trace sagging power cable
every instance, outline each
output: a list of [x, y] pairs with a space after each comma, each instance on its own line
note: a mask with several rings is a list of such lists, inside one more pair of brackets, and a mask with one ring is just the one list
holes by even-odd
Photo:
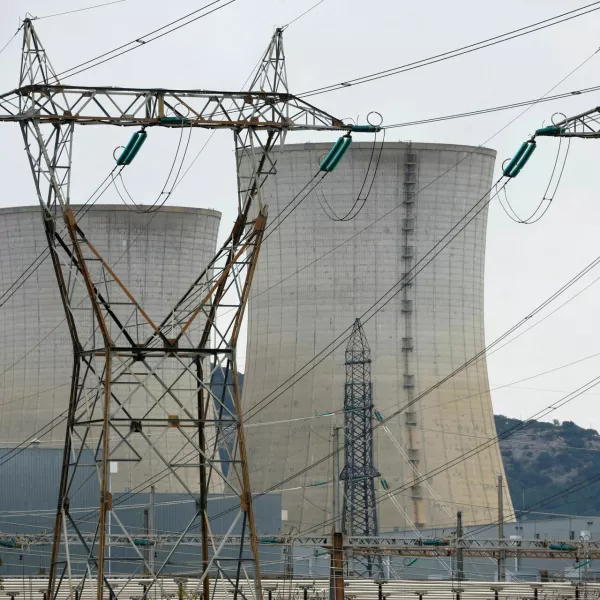
[[[503, 189], [504, 201], [499, 197], [500, 204], [506, 215], [515, 223], [529, 225], [539, 222], [545, 215], [549, 209], [552, 202], [555, 199], [556, 193], [561, 182], [568, 157], [571, 139], [566, 139], [566, 148], [561, 157], [561, 152], [563, 145], [564, 138], [559, 138], [559, 142], [556, 156], [550, 177], [542, 198], [536, 207], [530, 215], [526, 217], [521, 217], [516, 211], [509, 201], [506, 189]], [[559, 162], [561, 163], [559, 168]]]
[[317, 190], [317, 197], [321, 207], [326, 216], [331, 220], [337, 222], [342, 222], [351, 221], [359, 215], [369, 198], [377, 175], [384, 145], [386, 132], [384, 130], [370, 183], [364, 197], [362, 195], [368, 180], [376, 149], [377, 137], [377, 133], [374, 134], [374, 140], [366, 172], [360, 189], [354, 202], [349, 210], [342, 216], [338, 216], [327, 200], [322, 190]]
[[[338, 139], [319, 165], [319, 169], [301, 190], [296, 194], [293, 197], [266, 228], [263, 244], [302, 203], [324, 180], [331, 172], [333, 172], [344, 156], [352, 142], [351, 132], [349, 132]], [[370, 125], [364, 127], [376, 127]]]
[[[159, 211], [169, 199], [179, 182], [181, 171], [186, 158], [190, 143], [193, 129], [191, 126], [187, 127], [188, 135], [179, 163], [176, 173], [168, 191], [167, 188], [177, 164], [182, 144], [185, 127], [183, 126], [184, 118], [182, 122], [179, 140], [171, 166], [161, 190], [154, 201], [149, 207], [136, 202], [130, 193], [126, 185], [121, 172], [118, 175], [118, 179], [124, 191], [131, 203], [135, 208], [132, 208], [122, 194], [117, 183], [117, 178], [113, 177], [113, 184], [124, 205], [131, 211], [140, 214], [147, 214]], [[126, 155], [128, 160], [125, 164], [130, 165], [135, 156]], [[117, 161], [127, 152], [127, 146], [123, 148], [123, 152]], [[132, 138], [133, 141], [137, 133]]]

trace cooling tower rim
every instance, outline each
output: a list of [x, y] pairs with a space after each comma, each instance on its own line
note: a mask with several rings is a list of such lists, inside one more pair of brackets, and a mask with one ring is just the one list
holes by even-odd
[[[220, 219], [222, 216], [222, 212], [212, 209], [191, 207], [173, 206], [163, 206], [158, 211], [162, 213], [177, 213], [213, 216]], [[121, 212], [125, 211], [137, 216], [146, 215], [153, 215], [155, 212], [147, 213], [139, 213], [121, 204], [98, 204], [91, 207], [85, 207], [86, 211], [92, 211], [99, 212], [103, 211], [112, 212]], [[0, 208], [0, 215], [20, 213], [39, 212], [41, 207], [39, 205], [29, 205]], [[77, 204], [71, 204], [72, 208], [76, 210], [83, 208], [83, 205]], [[140, 205], [140, 209], [152, 209], [152, 206]]]
[[[419, 151], [444, 151], [463, 152], [488, 155], [493, 157], [497, 157], [497, 151], [491, 148], [457, 144], [417, 142], [383, 142], [383, 150], [406, 150], [409, 146], [413, 149]], [[284, 151], [329, 150], [332, 145], [332, 141], [326, 142], [311, 142], [284, 144]], [[353, 141], [350, 150], [363, 149], [371, 150], [373, 145], [373, 141]], [[381, 144], [379, 138], [376, 143], [378, 148]], [[279, 150], [280, 146], [276, 146], [276, 150]]]

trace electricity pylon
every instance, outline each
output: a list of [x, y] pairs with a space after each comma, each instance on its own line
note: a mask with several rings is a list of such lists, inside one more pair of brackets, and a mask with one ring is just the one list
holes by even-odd
[[[151, 579], [141, 600], [157, 585], [180, 541], [176, 541], [163, 563], [150, 565], [119, 516], [108, 487], [110, 463], [128, 461], [140, 466], [149, 452], [165, 467], [152, 478], [169, 476], [197, 502], [194, 516], [182, 533], [180, 540], [195, 526], [201, 528], [202, 548], [195, 594], [202, 588], [204, 600], [210, 599], [209, 572], [229, 582], [236, 598], [251, 591], [257, 600], [262, 600], [259, 559], [236, 361], [236, 346], [267, 219], [267, 209], [261, 199], [261, 186], [275, 170], [274, 146], [293, 130], [354, 130], [336, 118], [288, 93], [281, 29], [276, 30], [249, 90], [238, 92], [62, 86], [31, 21], [25, 19], [19, 88], [0, 96], [0, 121], [19, 123], [39, 199], [47, 241], [72, 342], [74, 357], [66, 434], [50, 565], [48, 599], [54, 600], [66, 580], [73, 598], [72, 563], [77, 559], [70, 546], [74, 537], [85, 550], [83, 586], [96, 583], [97, 599], [102, 600], [106, 589], [115, 594], [107, 578], [107, 514], [111, 514], [113, 525], [130, 543], [130, 572], [146, 571]], [[237, 152], [238, 216], [225, 243], [162, 321], [153, 319], [101, 255], [79, 224], [71, 206], [70, 186], [75, 124], [141, 127], [128, 147], [134, 157], [151, 127], [223, 129], [232, 130]], [[90, 544], [88, 530], [69, 510], [78, 488], [75, 475], [88, 468], [95, 470], [100, 484], [99, 508], [91, 524], [95, 533]], [[207, 511], [207, 497], [216, 482], [238, 500], [226, 536], [213, 537]], [[229, 381], [233, 407], [226, 399], [228, 384], [218, 398], [208, 385], [215, 369], [221, 370], [224, 383]], [[222, 549], [238, 538], [240, 547], [223, 562]], [[236, 442], [224, 440], [233, 429]], [[117, 173], [129, 163], [117, 161]], [[243, 552], [246, 543], [250, 546], [249, 559]]]
[[[346, 378], [344, 404], [345, 461], [341, 476], [344, 483], [344, 490], [342, 520], [342, 532], [354, 536], [362, 536], [375, 538], [378, 534], [377, 510], [374, 485], [374, 479], [380, 475], [374, 464], [373, 447], [373, 406], [371, 372], [371, 352], [360, 321], [356, 318], [345, 352]], [[381, 557], [367, 556], [354, 556], [353, 569], [356, 575], [379, 578], [383, 575]]]

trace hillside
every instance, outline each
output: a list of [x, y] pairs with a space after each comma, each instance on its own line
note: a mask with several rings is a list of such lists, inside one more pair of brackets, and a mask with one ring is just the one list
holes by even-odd
[[[513, 503], [516, 510], [533, 505], [590, 477], [598, 475], [598, 482], [568, 496], [556, 500], [536, 509], [542, 512], [555, 512], [582, 515], [600, 515], [600, 436], [596, 430], [581, 428], [571, 421], [557, 422], [552, 423], [532, 422], [500, 442], [500, 446]], [[522, 423], [522, 421], [496, 414], [495, 421], [498, 434]], [[531, 514], [528, 518], [545, 518], [550, 515]]]

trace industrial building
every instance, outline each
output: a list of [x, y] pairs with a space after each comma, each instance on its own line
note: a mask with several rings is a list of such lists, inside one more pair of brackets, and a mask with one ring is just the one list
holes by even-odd
[[[51, 533], [55, 517], [62, 461], [62, 449], [32, 447], [23, 449], [0, 449], [0, 463], [2, 467], [0, 491], [0, 576], [21, 576], [34, 577], [48, 574], [51, 545], [33, 544], [26, 541], [27, 536]], [[194, 499], [185, 493], [152, 492], [148, 487], [135, 493], [120, 492], [113, 495], [113, 513], [109, 518], [111, 534], [124, 535], [120, 522], [137, 537], [154, 540], [155, 534], [167, 534], [185, 530], [197, 509]], [[82, 470], [77, 473], [75, 486], [80, 491], [74, 496], [72, 510], [77, 519], [82, 534], [93, 534], [96, 526], [90, 518], [97, 513], [99, 492], [99, 481]], [[161, 564], [169, 556], [164, 572], [171, 574], [184, 573], [197, 569], [200, 552], [198, 546], [184, 546], [174, 551], [172, 540], [152, 545], [152, 553], [146, 556], [149, 563]], [[257, 530], [260, 535], [276, 534], [280, 529], [281, 497], [277, 494], [267, 494], [258, 499], [255, 504]], [[213, 535], [224, 534], [232, 526], [233, 515], [227, 510], [236, 505], [233, 495], [214, 494], [209, 497], [208, 510]], [[132, 574], [135, 569], [131, 561], [136, 555], [126, 542], [109, 550], [110, 561], [109, 572], [113, 574]], [[281, 548], [261, 547], [266, 573], [278, 573], [281, 569]], [[76, 577], [86, 571], [86, 555], [84, 547], [74, 544], [71, 550], [72, 569]], [[199, 524], [191, 527], [190, 533], [198, 535]], [[238, 535], [242, 527], [238, 525], [234, 530]], [[231, 557], [232, 550], [227, 549], [225, 556]], [[148, 553], [149, 545], [141, 546]], [[93, 457], [89, 454], [85, 459], [91, 461]]]
[[[498, 510], [497, 476], [504, 474], [499, 449], [495, 444], [464, 461], [459, 457], [495, 435], [485, 356], [421, 398], [423, 393], [484, 348], [484, 266], [487, 213], [485, 206], [430, 264], [430, 252], [471, 207], [487, 196], [492, 180], [496, 151], [464, 145], [354, 142], [339, 166], [304, 198], [305, 190], [332, 144], [289, 144], [277, 152], [277, 171], [263, 187], [263, 200], [269, 207], [269, 222], [278, 226], [264, 242], [250, 300], [244, 408], [251, 411], [247, 429], [253, 489], [282, 491], [283, 530], [313, 532], [331, 528], [333, 461], [323, 459], [332, 451], [332, 427], [343, 423], [345, 342], [355, 320], [360, 317], [370, 348], [374, 409], [385, 418], [397, 412], [386, 428], [376, 430], [374, 463], [381, 476], [375, 481], [381, 532], [453, 524], [457, 509], [463, 511], [465, 524], [493, 522]], [[505, 519], [514, 517], [507, 488], [503, 492]], [[456, 459], [456, 464], [435, 474], [419, 478]], [[385, 497], [401, 486], [396, 505]], [[287, 380], [306, 365], [293, 387]]]
[[[5, 299], [0, 316], [0, 327], [3, 332], [0, 350], [0, 447], [10, 448], [39, 437], [39, 448], [63, 448], [65, 441], [65, 425], [73, 365], [71, 340], [48, 250], [39, 206], [0, 209], [0, 287], [13, 295]], [[218, 211], [197, 208], [166, 207], [156, 210], [142, 207], [135, 210], [123, 205], [96, 205], [83, 207], [73, 206], [79, 223], [97, 249], [153, 318], [161, 320], [215, 253], [220, 216]], [[145, 442], [139, 445], [143, 460], [112, 462], [111, 484], [113, 492], [126, 492], [165, 468], [160, 454], [169, 456], [169, 436], [163, 436], [155, 442], [151, 430], [147, 437], [156, 444], [154, 450]], [[164, 392], [158, 383], [154, 383], [153, 394], [136, 394], [133, 381], [129, 395], [123, 394], [135, 411], [151, 410], [152, 396], [159, 397]], [[157, 492], [182, 492], [181, 484], [172, 477], [162, 477], [157, 484]], [[197, 472], [186, 469], [183, 476], [197, 480]], [[120, 455], [127, 459], [139, 458], [122, 449]], [[84, 310], [83, 301], [75, 310]], [[137, 324], [129, 323], [132, 330]], [[24, 271], [26, 277], [18, 279]]]

